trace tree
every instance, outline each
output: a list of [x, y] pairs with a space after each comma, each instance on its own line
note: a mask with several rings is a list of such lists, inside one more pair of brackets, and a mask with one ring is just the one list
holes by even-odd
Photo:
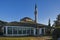
[[1, 21], [0, 19], [0, 35], [3, 35], [2, 27], [6, 25], [7, 22]]

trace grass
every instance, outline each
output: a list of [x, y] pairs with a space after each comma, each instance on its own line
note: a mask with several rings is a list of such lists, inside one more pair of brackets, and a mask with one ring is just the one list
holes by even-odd
[[0, 40], [45, 40], [51, 37], [0, 37]]

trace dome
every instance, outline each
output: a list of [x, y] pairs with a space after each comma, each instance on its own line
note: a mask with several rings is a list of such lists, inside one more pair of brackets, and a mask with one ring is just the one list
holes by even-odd
[[33, 22], [33, 20], [32, 19], [28, 17], [25, 17], [20, 20], [22, 23], [22, 21], [25, 22]]

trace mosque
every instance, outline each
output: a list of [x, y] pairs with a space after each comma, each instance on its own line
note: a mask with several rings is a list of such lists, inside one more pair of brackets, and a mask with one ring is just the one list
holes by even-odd
[[[2, 28], [3, 30], [2, 31], [4, 36], [35, 36], [46, 35], [46, 31], [52, 28], [50, 27], [49, 28], [48, 25], [37, 23], [37, 13], [38, 15], [37, 10], [37, 5], [35, 3], [35, 12], [34, 10], [35, 19], [34, 20], [28, 17], [25, 17], [20, 20], [20, 22], [15, 22], [17, 21], [6, 23]], [[49, 26], [50, 26], [50, 20], [49, 21]]]

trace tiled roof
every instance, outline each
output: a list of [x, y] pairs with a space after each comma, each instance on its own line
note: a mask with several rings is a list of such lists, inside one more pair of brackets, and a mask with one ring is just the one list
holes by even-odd
[[[6, 25], [7, 26], [25, 26], [32, 27], [36, 27], [36, 23], [32, 23], [24, 22], [11, 22]], [[48, 25], [45, 25], [37, 23], [37, 27], [44, 27]]]

